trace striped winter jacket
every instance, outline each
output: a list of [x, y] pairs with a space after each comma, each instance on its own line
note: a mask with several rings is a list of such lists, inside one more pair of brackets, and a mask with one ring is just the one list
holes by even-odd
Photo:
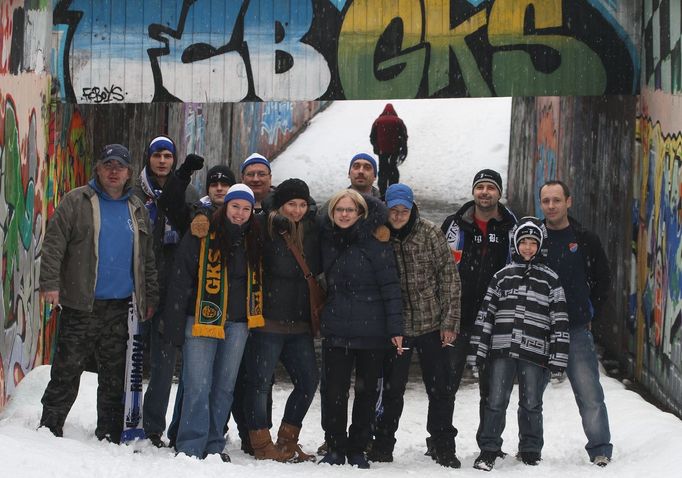
[[467, 360], [470, 365], [487, 358], [508, 357], [530, 361], [556, 372], [566, 369], [569, 350], [569, 324], [565, 296], [556, 273], [544, 264], [532, 259], [530, 263], [525, 263], [515, 254], [515, 261], [497, 272], [493, 277], [476, 320], [471, 338], [471, 352]]

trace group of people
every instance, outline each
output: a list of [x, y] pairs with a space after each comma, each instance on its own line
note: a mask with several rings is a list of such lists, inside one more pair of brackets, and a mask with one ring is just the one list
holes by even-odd
[[[104, 147], [88, 184], [66, 193], [48, 224], [42, 251], [40, 289], [45, 301], [62, 309], [51, 379], [45, 391], [40, 425], [60, 437], [88, 358], [96, 357], [98, 377], [96, 437], [118, 444], [124, 424], [122, 401], [128, 314], [134, 311], [149, 324], [150, 378], [144, 399], [143, 425], [146, 436], [156, 447], [165, 447], [164, 432], [177, 452], [200, 458], [215, 454], [228, 463], [224, 437], [230, 413], [237, 423], [243, 450], [257, 458], [284, 462], [316, 460], [299, 445], [300, 428], [320, 384], [324, 463], [369, 468], [371, 462], [392, 462], [412, 353], [416, 349], [427, 395], [427, 453], [441, 466], [458, 468], [453, 421], [455, 398], [467, 362], [479, 371], [480, 423], [476, 438], [481, 451], [473, 466], [489, 471], [501, 452], [505, 413], [515, 376], [520, 382], [518, 458], [530, 466], [540, 463], [542, 446], [542, 395], [550, 376], [567, 371], [583, 421], [590, 461], [604, 467], [610, 461], [612, 448], [590, 324], [598, 316], [608, 293], [609, 268], [598, 238], [567, 215], [572, 202], [568, 188], [559, 181], [549, 181], [539, 192], [545, 219], [517, 218], [500, 202], [502, 179], [494, 170], [482, 170], [473, 178], [472, 199], [439, 227], [420, 216], [411, 187], [395, 181], [382, 193], [374, 187], [379, 165], [371, 154], [359, 153], [351, 159], [347, 173], [351, 184], [318, 207], [304, 180], [291, 178], [273, 188], [270, 164], [264, 156], [252, 153], [240, 166], [241, 183], [226, 165], [207, 170], [205, 196], [200, 198], [190, 185], [193, 172], [203, 168], [204, 159], [191, 153], [179, 167], [175, 142], [161, 135], [147, 145], [143, 170], [133, 182], [130, 153], [117, 143]], [[275, 441], [272, 436], [272, 387], [275, 368], [280, 361], [293, 383]], [[327, 293], [321, 316], [321, 370], [316, 361], [309, 281], [319, 279]], [[165, 420], [178, 351], [182, 350], [182, 369], [171, 424]], [[348, 396], [355, 376], [351, 423], [348, 428]], [[382, 414], [374, 413], [378, 398], [382, 404]]]

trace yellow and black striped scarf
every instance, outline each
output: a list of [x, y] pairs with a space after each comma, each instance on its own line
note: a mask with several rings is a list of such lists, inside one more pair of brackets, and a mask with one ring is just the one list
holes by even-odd
[[[228, 295], [229, 280], [227, 267], [224, 267], [221, 261], [221, 255], [214, 232], [201, 239], [198, 273], [198, 288], [195, 309], [195, 319], [191, 334], [196, 337], [208, 337], [220, 339], [225, 339], [224, 325], [227, 319]], [[248, 270], [247, 293], [247, 319], [249, 328], [261, 327], [265, 325], [262, 310], [263, 295], [261, 284], [262, 268], [253, 272], [249, 263]]]

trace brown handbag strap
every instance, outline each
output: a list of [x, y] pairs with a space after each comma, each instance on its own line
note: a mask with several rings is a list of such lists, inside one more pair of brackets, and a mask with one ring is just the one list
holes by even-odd
[[288, 232], [281, 233], [289, 249], [294, 256], [304, 274], [304, 278], [307, 280], [314, 277], [303, 257], [299, 248], [295, 245], [291, 236]]

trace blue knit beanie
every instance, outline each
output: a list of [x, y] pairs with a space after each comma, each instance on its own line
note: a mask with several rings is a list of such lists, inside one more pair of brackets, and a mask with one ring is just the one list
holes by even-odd
[[369, 162], [372, 166], [375, 176], [377, 175], [377, 164], [375, 159], [370, 154], [366, 153], [359, 153], [352, 157], [349, 167], [349, 173], [355, 161], [360, 160], [365, 160]]

